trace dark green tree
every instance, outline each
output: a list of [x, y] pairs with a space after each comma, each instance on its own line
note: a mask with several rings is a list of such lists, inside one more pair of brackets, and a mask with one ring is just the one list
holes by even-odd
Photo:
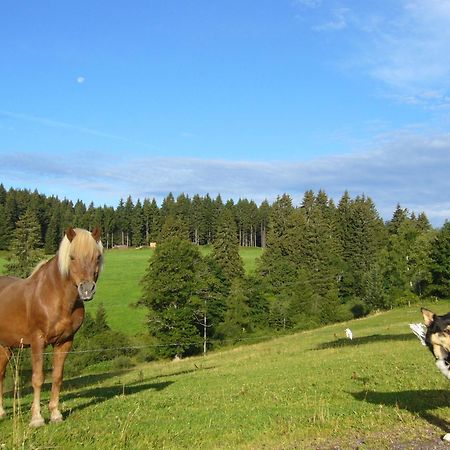
[[388, 232], [392, 234], [396, 234], [398, 230], [398, 229], [404, 221], [408, 219], [408, 211], [406, 208], [402, 208], [398, 203], [395, 211], [394, 211], [392, 219], [387, 224], [387, 228]]
[[46, 232], [45, 239], [45, 246], [44, 248], [46, 253], [49, 254], [55, 253], [58, 248], [60, 242], [63, 235], [63, 230], [61, 224], [61, 211], [60, 207], [55, 204], [53, 210], [48, 227]]
[[243, 336], [252, 331], [251, 326], [251, 310], [248, 304], [249, 300], [244, 280], [240, 278], [235, 278], [232, 283], [229, 295], [227, 299], [227, 309], [224, 317], [224, 321], [220, 326], [219, 332], [223, 339], [238, 339]]
[[292, 204], [292, 200], [289, 195], [285, 194], [275, 201], [272, 205], [267, 236], [266, 248], [259, 262], [258, 271], [266, 285], [269, 293], [278, 293], [288, 282], [294, 278], [297, 268], [290, 257], [292, 250], [293, 240], [290, 234], [290, 229], [296, 222], [293, 218], [294, 208]]
[[75, 204], [74, 208], [73, 221], [72, 225], [75, 227], [84, 228], [86, 228], [86, 207], [84, 203], [80, 200], [78, 200]]
[[166, 218], [161, 231], [160, 237], [160, 241], [164, 241], [169, 239], [175, 237], [186, 240], [189, 240], [189, 233], [188, 228], [186, 224], [181, 217], [173, 215], [166, 216]]
[[185, 239], [175, 236], [169, 236], [157, 247], [142, 281], [143, 294], [140, 302], [149, 309], [149, 326], [150, 334], [156, 338], [160, 344], [158, 351], [159, 355], [168, 357], [181, 356], [198, 352], [203, 343], [197, 326], [196, 311], [198, 307], [199, 289], [201, 284], [199, 267], [203, 264], [202, 257], [197, 247]]
[[432, 243], [430, 257], [431, 261], [430, 266], [431, 278], [431, 282], [428, 288], [428, 294], [441, 298], [450, 298], [450, 222], [446, 222], [437, 234], [436, 238]]
[[107, 315], [106, 310], [103, 304], [104, 303], [100, 303], [97, 308], [95, 315], [94, 324], [96, 332], [99, 333], [109, 330], [110, 330], [110, 328], [107, 322]]
[[363, 279], [377, 262], [379, 253], [385, 242], [385, 227], [377, 212], [373, 203], [370, 198], [359, 196], [347, 205], [345, 200], [339, 204], [338, 208], [339, 234], [341, 237], [342, 272], [340, 286], [341, 293], [347, 298], [361, 298], [364, 294]]
[[33, 210], [30, 207], [20, 218], [17, 223], [15, 228], [11, 245], [11, 255], [6, 266], [6, 270], [8, 274], [20, 277], [25, 277], [29, 276], [35, 266], [43, 257], [43, 253], [40, 249], [40, 240], [41, 232], [39, 223]]
[[148, 245], [151, 242], [157, 242], [161, 231], [161, 227], [159, 209], [156, 200], [153, 198], [151, 202], [148, 199], [144, 200], [143, 207], [143, 216], [145, 235], [145, 241]]
[[235, 277], [243, 277], [244, 273], [244, 269], [242, 260], [239, 254], [239, 249], [236, 225], [234, 218], [230, 209], [223, 209], [220, 214], [218, 221], [217, 231], [213, 245], [212, 257], [220, 268], [227, 283], [229, 286]]
[[145, 241], [144, 232], [144, 223], [143, 210], [142, 205], [139, 199], [138, 199], [132, 213], [131, 223], [132, 239], [132, 243], [134, 247], [138, 247], [143, 245]]
[[259, 216], [260, 236], [260, 245], [263, 249], [264, 248], [266, 247], [266, 235], [268, 227], [270, 214], [270, 206], [267, 200], [264, 200], [261, 204], [258, 211]]
[[5, 250], [8, 248], [10, 240], [11, 240], [11, 234], [12, 230], [9, 223], [8, 223], [5, 212], [5, 208], [3, 204], [0, 204], [0, 250]]

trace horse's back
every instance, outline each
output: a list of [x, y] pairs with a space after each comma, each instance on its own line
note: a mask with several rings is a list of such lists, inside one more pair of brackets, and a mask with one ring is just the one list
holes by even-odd
[[22, 279], [17, 277], [11, 276], [0, 276], [0, 294], [1, 296], [1, 291], [6, 287], [12, 284], [21, 280]]

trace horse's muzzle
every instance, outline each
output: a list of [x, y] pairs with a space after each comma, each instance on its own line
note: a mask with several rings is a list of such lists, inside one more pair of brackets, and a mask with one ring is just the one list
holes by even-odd
[[81, 300], [86, 301], [92, 300], [96, 291], [96, 283], [92, 281], [84, 281], [79, 284], [78, 289], [79, 296]]

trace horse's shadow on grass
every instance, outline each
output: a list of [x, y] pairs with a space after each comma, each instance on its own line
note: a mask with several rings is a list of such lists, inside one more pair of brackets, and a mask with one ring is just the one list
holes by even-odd
[[117, 384], [106, 386], [101, 386], [68, 393], [62, 396], [62, 400], [65, 402], [71, 400], [79, 399], [81, 398], [89, 400], [87, 401], [76, 405], [63, 412], [64, 419], [73, 413], [103, 402], [107, 401], [113, 398], [118, 397], [131, 395], [148, 390], [161, 391], [175, 382], [173, 381], [163, 381], [165, 382], [143, 383], [142, 382], [131, 384]]
[[[175, 371], [167, 374], [162, 374], [148, 378], [138, 380], [133, 382], [121, 383], [120, 380], [114, 384], [107, 386], [89, 387], [83, 390], [77, 390], [66, 394], [62, 394], [62, 400], [66, 401], [84, 398], [89, 400], [84, 403], [76, 405], [63, 414], [64, 417], [70, 416], [73, 412], [82, 410], [96, 404], [104, 402], [115, 397], [132, 395], [147, 390], [161, 391], [175, 382], [171, 380], [161, 381], [161, 378], [174, 377], [189, 374], [194, 372], [214, 369], [214, 366], [206, 367], [199, 367], [195, 366], [195, 368]], [[93, 382], [92, 378], [88, 376], [86, 380], [73, 379], [68, 381], [68, 383], [78, 382], [78, 386], [92, 386]], [[110, 377], [114, 377], [130, 371], [126, 371], [101, 374], [96, 382], [102, 381], [102, 375], [106, 378]], [[72, 388], [77, 388], [72, 384], [70, 384]]]
[[[77, 389], [106, 381], [106, 380], [121, 375], [127, 371], [122, 370], [118, 370], [116, 371], [80, 376], [73, 378], [64, 379], [63, 386], [63, 390], [70, 390]], [[33, 393], [32, 385], [28, 384], [20, 389], [21, 396], [29, 395]], [[42, 386], [42, 392], [45, 393], [50, 391], [52, 383], [49, 379]], [[5, 393], [5, 398], [12, 398], [14, 394], [13, 389], [8, 389]], [[31, 369], [28, 375], [23, 379], [28, 383], [31, 379]]]
[[342, 347], [349, 346], [362, 345], [376, 342], [387, 341], [405, 341], [417, 339], [412, 333], [406, 333], [402, 334], [376, 334], [367, 336], [355, 337], [352, 340], [347, 338], [338, 338], [332, 341], [322, 343], [317, 346], [314, 350], [319, 350]]
[[397, 392], [385, 392], [363, 391], [350, 394], [357, 400], [379, 405], [382, 405], [405, 410], [417, 415], [431, 424], [439, 428], [445, 433], [450, 432], [450, 422], [430, 413], [430, 410], [447, 407], [450, 405], [450, 391], [442, 389], [443, 390], [412, 390]]
[[[126, 370], [120, 370], [104, 373], [88, 375], [64, 380], [61, 395], [61, 402], [78, 399], [88, 399], [88, 401], [68, 408], [63, 413], [64, 418], [70, 416], [73, 412], [82, 410], [96, 404], [101, 403], [118, 396], [127, 396], [147, 390], [152, 390], [159, 391], [171, 385], [174, 381], [165, 381], [159, 382], [155, 381], [162, 376], [154, 377], [133, 382], [122, 383], [119, 381], [112, 385], [92, 387], [93, 385], [103, 383], [107, 380], [130, 372]], [[44, 402], [51, 389], [51, 381], [43, 383], [42, 390], [44, 397]], [[33, 389], [30, 385], [20, 389], [21, 397], [28, 396], [33, 393]], [[22, 402], [22, 407], [26, 409], [31, 407], [32, 397]], [[14, 391], [5, 392], [5, 397], [13, 397]], [[178, 372], [170, 375], [175, 376], [179, 374]], [[181, 373], [186, 373], [190, 371], [184, 371]]]

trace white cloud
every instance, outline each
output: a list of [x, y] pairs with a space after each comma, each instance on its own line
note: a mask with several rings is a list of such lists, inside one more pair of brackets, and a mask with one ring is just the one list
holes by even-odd
[[[365, 2], [353, 2], [345, 0], [341, 2], [326, 2], [315, 4], [315, 8], [310, 10], [311, 29], [317, 32], [329, 32], [344, 31], [351, 33], [348, 40], [342, 40], [342, 48], [346, 48], [346, 61], [341, 61], [340, 65], [355, 70], [359, 70], [382, 83], [392, 97], [401, 102], [435, 108], [450, 106], [450, 60], [447, 56], [450, 52], [450, 0], [400, 0], [392, 1], [392, 7], [383, 9], [374, 4], [370, 6]], [[433, 97], [428, 96], [430, 92], [434, 93]]]
[[78, 82], [76, 83], [83, 84], [85, 82], [85, 78], [82, 76], [78, 76], [76, 80]]
[[45, 117], [31, 115], [29, 114], [18, 113], [4, 110], [0, 110], [0, 115], [21, 121], [36, 123], [50, 128], [62, 129], [74, 131], [78, 133], [95, 136], [106, 139], [140, 146], [149, 148], [155, 150], [155, 147], [145, 143], [140, 142], [121, 136], [97, 130], [60, 121]]
[[293, 5], [298, 6], [309, 8], [316, 8], [320, 6], [322, 2], [322, 0], [294, 0], [292, 1]]
[[111, 161], [107, 155], [96, 155], [96, 163], [91, 165], [79, 157], [68, 156], [64, 159], [55, 159], [51, 155], [7, 154], [2, 155], [2, 182], [13, 186], [27, 187], [63, 197], [80, 198], [87, 202], [106, 203], [115, 206], [120, 199], [130, 195], [134, 198], [156, 198], [160, 200], [170, 192], [177, 194], [183, 192], [190, 195], [211, 193], [212, 197], [220, 193], [224, 199], [245, 197], [259, 202], [265, 199], [273, 200], [279, 195], [287, 191], [299, 203], [305, 191], [323, 189], [337, 201], [346, 189], [354, 196], [364, 194], [371, 197], [384, 218], [389, 219], [398, 202], [409, 210], [419, 212], [424, 211], [437, 227], [449, 218], [450, 202], [448, 195], [450, 189], [450, 134], [426, 138], [415, 135], [395, 136], [372, 151], [296, 162], [268, 161], [239, 161], [209, 160], [188, 158], [134, 157]]
[[313, 30], [318, 31], [339, 31], [347, 28], [349, 19], [351, 14], [351, 10], [347, 8], [338, 8], [331, 12], [332, 16], [331, 20], [319, 25], [313, 26]]
[[[399, 99], [424, 105], [439, 105], [448, 102], [448, 94], [450, 87], [450, 60], [446, 57], [450, 52], [450, 3], [439, 0], [405, 0], [401, 3], [400, 14], [379, 22], [379, 26], [368, 33], [369, 40], [366, 50], [366, 56], [368, 63], [368, 71], [371, 76], [379, 80], [399, 94]], [[433, 96], [428, 96], [432, 92]]]

